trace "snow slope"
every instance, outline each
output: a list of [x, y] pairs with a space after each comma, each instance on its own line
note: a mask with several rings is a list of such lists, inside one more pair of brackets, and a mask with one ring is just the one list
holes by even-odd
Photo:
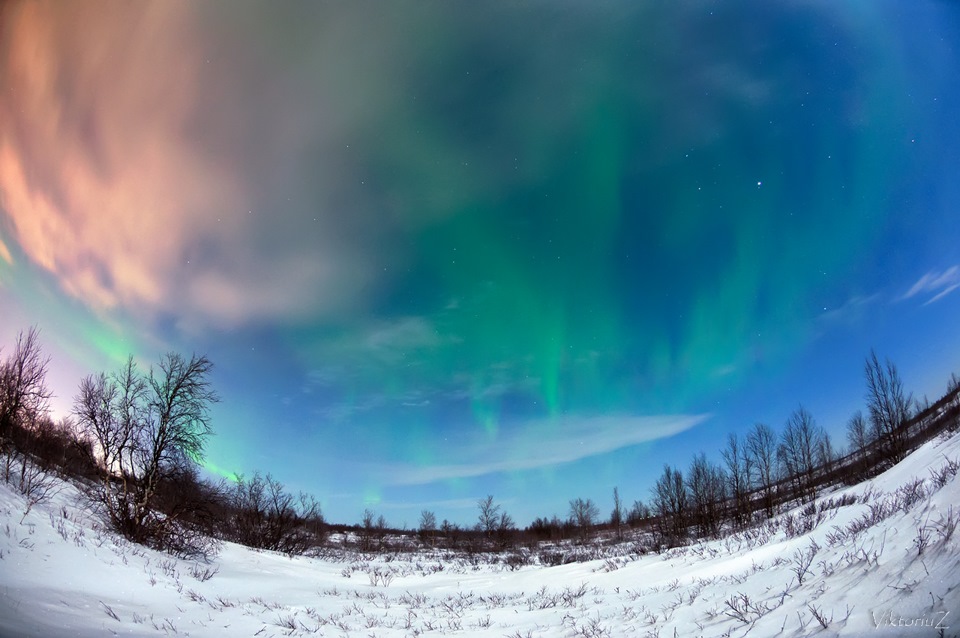
[[896, 467], [868, 482], [820, 497], [816, 507], [797, 509], [757, 529], [659, 555], [625, 556], [555, 567], [528, 566], [512, 571], [501, 565], [474, 565], [463, 559], [443, 560], [431, 555], [371, 559], [354, 555], [346, 559], [291, 558], [228, 544], [210, 565], [185, 561], [133, 545], [103, 530], [77, 506], [75, 489], [67, 484], [54, 500], [26, 512], [24, 498], [0, 483], [0, 636], [360, 636], [653, 636], [954, 636], [960, 634], [960, 533], [952, 533], [960, 515], [960, 478], [943, 468], [960, 459], [960, 436], [929, 442]]

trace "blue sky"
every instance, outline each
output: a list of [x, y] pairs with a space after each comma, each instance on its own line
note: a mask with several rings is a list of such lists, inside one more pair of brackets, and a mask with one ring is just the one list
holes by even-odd
[[67, 412], [81, 376], [117, 366], [130, 352], [147, 364], [169, 349], [209, 355], [220, 394], [206, 468], [215, 475], [269, 471], [287, 485], [317, 494], [331, 520], [355, 523], [367, 507], [396, 524], [414, 525], [424, 507], [456, 522], [473, 523], [477, 499], [492, 493], [522, 525], [539, 515], [565, 514], [570, 498], [594, 498], [606, 512], [615, 485], [627, 501], [645, 499], [664, 462], [685, 466], [698, 450], [714, 456], [726, 436], [762, 420], [778, 428], [800, 403], [836, 438], [863, 400], [862, 365], [871, 348], [896, 362], [910, 390], [935, 399], [956, 367], [960, 267], [960, 127], [957, 123], [960, 9], [945, 2], [689, 2], [666, 3], [299, 3], [155, 2], [95, 11], [81, 4], [7, 3], [0, 35], [1, 118], [0, 135], [0, 343], [11, 344], [18, 330], [37, 324], [49, 355], [56, 410]]

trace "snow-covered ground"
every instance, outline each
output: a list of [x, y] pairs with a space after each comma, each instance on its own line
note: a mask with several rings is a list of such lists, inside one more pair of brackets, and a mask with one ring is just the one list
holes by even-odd
[[960, 479], [946, 468], [960, 459], [960, 436], [929, 442], [896, 467], [868, 482], [820, 497], [815, 508], [799, 508], [758, 529], [658, 555], [628, 556], [553, 567], [527, 566], [517, 569], [418, 555], [390, 559], [355, 556], [342, 560], [287, 557], [228, 544], [210, 564], [182, 560], [136, 546], [103, 531], [75, 505], [76, 492], [67, 485], [53, 500], [27, 511], [23, 496], [0, 483], [0, 636], [311, 636], [619, 636], [917, 636], [960, 635], [960, 531], [953, 533], [960, 515]]

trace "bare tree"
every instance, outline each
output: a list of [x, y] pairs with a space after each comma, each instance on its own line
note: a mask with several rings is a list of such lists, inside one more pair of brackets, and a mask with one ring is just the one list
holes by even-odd
[[419, 531], [421, 538], [424, 542], [431, 538], [437, 527], [436, 515], [431, 511], [424, 509], [421, 513], [419, 525]]
[[214, 481], [202, 478], [197, 464], [183, 464], [167, 474], [159, 486], [153, 502], [153, 508], [175, 524], [164, 527], [163, 542], [166, 550], [180, 555], [208, 557], [218, 552], [222, 541], [228, 532], [225, 525], [229, 520], [229, 485], [225, 479]]
[[529, 534], [533, 535], [538, 541], [558, 541], [564, 539], [566, 528], [570, 527], [570, 523], [561, 521], [558, 516], [554, 515], [549, 519], [546, 517], [537, 517], [526, 530]]
[[719, 533], [721, 520], [720, 511], [725, 494], [724, 486], [726, 480], [722, 468], [708, 461], [702, 452], [694, 456], [688, 475], [687, 485], [689, 496], [688, 500], [692, 511], [692, 518], [697, 526], [699, 537], [715, 536]]
[[230, 500], [233, 511], [232, 540], [249, 547], [266, 548], [267, 543], [263, 540], [267, 514], [267, 502], [266, 483], [263, 477], [257, 472], [249, 478], [242, 474], [238, 475], [231, 491]]
[[897, 368], [889, 359], [882, 366], [875, 352], [871, 352], [865, 363], [865, 375], [867, 387], [866, 399], [873, 439], [879, 442], [883, 455], [895, 464], [906, 456], [906, 426], [912, 414], [913, 395], [905, 393]]
[[515, 525], [514, 521], [510, 515], [503, 510], [497, 520], [496, 527], [496, 541], [499, 548], [504, 549], [511, 545], [512, 539], [515, 529]]
[[626, 516], [626, 522], [631, 528], [635, 528], [651, 517], [651, 512], [649, 507], [640, 500], [635, 500]]
[[960, 426], [960, 378], [956, 373], [952, 373], [947, 386], [947, 392], [945, 396], [951, 396], [947, 410], [953, 412], [948, 428], [952, 432], [956, 431]]
[[777, 449], [778, 460], [781, 465], [782, 477], [793, 482], [796, 495], [805, 500], [810, 500], [816, 496], [815, 474], [817, 467], [817, 456], [824, 437], [824, 432], [815, 422], [811, 414], [801, 406], [791, 414], [781, 435], [781, 442]]
[[746, 442], [747, 454], [752, 474], [752, 486], [759, 491], [765, 514], [768, 519], [774, 515], [774, 487], [776, 483], [776, 434], [770, 426], [757, 422], [747, 436]]
[[385, 518], [382, 514], [376, 515], [371, 509], [365, 509], [363, 515], [362, 521], [361, 548], [364, 551], [383, 551], [385, 546], [388, 526]]
[[49, 359], [43, 355], [39, 340], [39, 330], [35, 327], [30, 327], [26, 333], [19, 332], [12, 354], [0, 366], [0, 449], [6, 448], [17, 429], [28, 429], [49, 412], [49, 400], [53, 396], [46, 384], [46, 376]]
[[662, 539], [665, 543], [673, 545], [681, 543], [686, 537], [687, 515], [688, 504], [686, 488], [682, 472], [666, 464], [663, 473], [656, 483], [652, 491], [653, 505]]
[[441, 537], [450, 547], [455, 548], [461, 543], [461, 538], [464, 532], [464, 531], [460, 526], [445, 519], [441, 522], [439, 530]]
[[170, 353], [162, 357], [157, 368], [152, 367], [147, 375], [141, 375], [131, 357], [120, 371], [112, 375], [98, 374], [82, 380], [75, 402], [75, 411], [80, 429], [90, 440], [102, 468], [102, 480], [99, 487], [91, 491], [94, 501], [104, 508], [112, 525], [131, 540], [163, 547], [169, 534], [173, 533], [179, 522], [171, 512], [155, 512], [156, 496], [163, 483], [189, 466], [203, 460], [205, 442], [211, 434], [210, 406], [219, 399], [208, 379], [213, 366], [206, 357], [193, 355], [189, 360], [176, 353]]
[[619, 541], [623, 540], [622, 525], [624, 521], [624, 513], [622, 504], [618, 489], [615, 485], [613, 489], [613, 498], [614, 506], [610, 518], [610, 525], [614, 528], [618, 542]]
[[376, 532], [376, 515], [371, 509], [365, 509], [362, 516], [361, 527], [361, 551], [370, 551], [373, 547], [373, 543]]
[[479, 530], [483, 532], [489, 537], [497, 530], [500, 520], [501, 505], [494, 503], [494, 497], [490, 495], [477, 501], [477, 505], [479, 510], [478, 525]]
[[482, 532], [488, 541], [492, 540], [502, 548], [510, 544], [515, 527], [512, 517], [503, 510], [500, 504], [495, 504], [492, 494], [478, 500], [477, 504], [479, 512], [477, 530]]
[[581, 542], [585, 541], [591, 528], [596, 522], [599, 516], [599, 509], [591, 499], [587, 499], [577, 498], [569, 502], [570, 506], [570, 522], [577, 528], [579, 537]]
[[45, 471], [52, 472], [59, 472], [65, 476], [81, 474], [82, 470], [76, 463], [77, 448], [76, 441], [76, 430], [73, 420], [68, 416], [55, 421], [47, 415], [36, 420], [24, 442], [29, 449], [27, 451], [32, 454]]
[[816, 462], [825, 474], [829, 474], [833, 471], [834, 465], [838, 455], [834, 448], [830, 434], [822, 430], [822, 435], [818, 443], [816, 454]]
[[148, 415], [147, 385], [131, 356], [120, 370], [110, 375], [103, 373], [88, 376], [81, 381], [78, 395], [75, 400], [74, 410], [80, 431], [93, 445], [89, 448], [103, 468], [100, 484], [90, 491], [95, 500], [103, 509], [113, 527], [131, 539], [138, 536], [138, 520], [135, 515], [140, 471], [138, 464], [138, 448], [144, 444], [143, 432]]
[[735, 433], [729, 433], [727, 441], [727, 446], [723, 449], [722, 454], [727, 471], [731, 496], [733, 500], [733, 518], [736, 525], [742, 527], [749, 522], [751, 513], [750, 502], [750, 492], [751, 458], [747, 452], [746, 446]]
[[848, 421], [846, 427], [847, 442], [850, 450], [854, 458], [854, 470], [856, 474], [855, 479], [859, 480], [865, 478], [867, 470], [867, 452], [870, 441], [867, 423], [861, 411], [857, 410]]

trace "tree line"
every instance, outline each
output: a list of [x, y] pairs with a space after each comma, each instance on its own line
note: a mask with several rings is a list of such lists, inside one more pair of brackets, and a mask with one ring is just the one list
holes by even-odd
[[776, 514], [786, 504], [809, 502], [831, 485], [855, 483], [902, 460], [910, 450], [944, 429], [956, 430], [960, 422], [960, 379], [952, 375], [946, 394], [934, 404], [917, 401], [906, 391], [895, 365], [871, 352], [864, 363], [866, 413], [857, 411], [846, 424], [847, 451], [842, 454], [803, 405], [792, 412], [779, 432], [760, 422], [741, 435], [730, 432], [716, 462], [699, 451], [685, 470], [666, 464], [645, 501], [639, 499], [627, 507], [614, 487], [612, 512], [604, 519], [593, 499], [572, 498], [566, 516], [539, 517], [522, 530], [491, 494], [477, 501], [477, 522], [469, 527], [438, 520], [433, 512], [422, 510], [417, 530], [391, 530], [383, 516], [367, 509], [357, 525], [328, 525], [317, 500], [306, 493], [293, 494], [269, 474], [240, 475], [231, 481], [203, 478], [199, 470], [212, 429], [210, 412], [219, 397], [209, 380], [213, 365], [205, 356], [168, 353], [144, 370], [130, 357], [118, 370], [87, 375], [79, 384], [71, 415], [54, 422], [50, 417], [51, 393], [45, 381], [49, 360], [42, 352], [36, 327], [19, 334], [10, 354], [0, 361], [0, 475], [27, 496], [28, 506], [51, 496], [56, 484], [49, 478], [53, 473], [77, 482], [88, 504], [110, 527], [132, 541], [184, 555], [210, 555], [224, 539], [253, 547], [297, 554], [322, 546], [332, 528], [359, 550], [372, 552], [427, 547], [496, 552], [548, 542], [589, 542], [602, 533], [619, 542], [635, 531], [651, 534], [655, 550], [753, 525]]

